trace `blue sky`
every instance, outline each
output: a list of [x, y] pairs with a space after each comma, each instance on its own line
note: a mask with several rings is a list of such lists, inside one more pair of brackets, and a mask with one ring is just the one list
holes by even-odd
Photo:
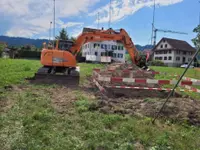
[[[0, 35], [16, 36], [20, 37], [37, 38], [49, 38], [49, 30], [50, 22], [53, 18], [53, 0], [0, 0], [0, 16], [1, 20], [0, 25]], [[109, 8], [109, 0], [56, 0], [56, 35], [61, 28], [66, 28], [70, 36], [76, 36], [81, 33], [83, 27], [97, 28], [97, 15], [99, 12], [99, 27], [108, 28]], [[155, 28], [164, 29], [185, 32], [189, 35], [183, 35], [157, 32], [157, 42], [163, 37], [175, 38], [185, 40], [191, 44], [192, 44], [191, 39], [196, 35], [191, 31], [198, 25], [199, 21], [200, 5], [199, 0], [155, 0], [156, 5]], [[151, 43], [151, 26], [154, 0], [111, 0], [111, 27], [114, 29], [124, 28], [130, 35], [134, 43], [144, 45]]]

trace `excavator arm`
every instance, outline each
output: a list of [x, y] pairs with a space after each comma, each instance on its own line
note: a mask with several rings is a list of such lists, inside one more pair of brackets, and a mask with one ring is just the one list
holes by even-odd
[[87, 32], [80, 34], [75, 42], [74, 46], [70, 48], [70, 51], [76, 56], [81, 50], [82, 45], [89, 42], [107, 41], [119, 41], [123, 44], [125, 48], [128, 52], [131, 58], [132, 62], [132, 63], [137, 64], [139, 60], [139, 56], [138, 51], [137, 51], [135, 46], [127, 32], [123, 29], [120, 29], [119, 32], [113, 30], [113, 29], [110, 29], [106, 30], [99, 30], [91, 32]]

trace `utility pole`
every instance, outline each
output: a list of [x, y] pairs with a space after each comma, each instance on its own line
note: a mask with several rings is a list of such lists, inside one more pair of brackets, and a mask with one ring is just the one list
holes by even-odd
[[55, 0], [54, 1], [54, 28], [53, 37], [54, 35], [53, 39], [55, 39]]
[[155, 15], [155, 0], [154, 1], [153, 14], [152, 28], [151, 42], [152, 46], [153, 44], [153, 37], [155, 36], [154, 33], [154, 29]]
[[51, 39], [51, 30], [52, 20], [50, 23], [49, 36], [49, 43]]
[[98, 11], [97, 18], [98, 22], [97, 23], [97, 29], [99, 29], [99, 13]]
[[[200, 10], [199, 12], [199, 26], [200, 24]], [[200, 6], [200, 0], [199, 2], [199, 8]]]
[[109, 17], [108, 28], [111, 28], [111, 0], [110, 0], [109, 13]]

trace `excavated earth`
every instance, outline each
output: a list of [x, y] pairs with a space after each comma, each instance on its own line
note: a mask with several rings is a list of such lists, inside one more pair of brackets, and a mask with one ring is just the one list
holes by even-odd
[[[126, 114], [143, 117], [144, 116], [151, 117], [155, 117], [155, 114], [159, 111], [163, 104], [165, 100], [166, 99], [150, 98], [142, 98], [138, 99], [132, 98], [114, 98], [116, 99], [111, 98], [105, 99], [105, 97], [98, 100], [96, 108], [101, 112], [104, 113], [109, 113]], [[200, 101], [194, 100], [190, 98], [182, 98], [184, 97], [174, 98], [172, 97], [161, 112], [160, 115], [161, 118], [174, 121], [186, 122], [193, 125], [200, 126]]]
[[[117, 85], [133, 86], [148, 87], [160, 87], [159, 85], [155, 84], [148, 85], [146, 84], [111, 83], [105, 82], [99, 82], [101, 86], [102, 86], [106, 89], [106, 93], [104, 95], [101, 93], [96, 94], [98, 101], [96, 106], [96, 110], [98, 110], [103, 113], [108, 113], [127, 114], [137, 116], [141, 116], [154, 117], [156, 113], [160, 110], [169, 93], [170, 92], [164, 91], [138, 90], [128, 89], [122, 89], [106, 88], [106, 86]], [[192, 99], [189, 97], [184, 97], [177, 93], [174, 93], [170, 100], [166, 105], [162, 112], [160, 113], [160, 117], [166, 119], [183, 122], [187, 122], [190, 124], [200, 126], [200, 101]], [[135, 65], [127, 64], [113, 64], [108, 66], [104, 69], [100, 71], [100, 75], [108, 77], [114, 77], [135, 78], [145, 78], [153, 79], [155, 75], [143, 71]], [[135, 71], [139, 71], [139, 73], [128, 73], [134, 70]], [[129, 72], [124, 72], [121, 70], [129, 70]], [[107, 71], [109, 70], [115, 70], [113, 71]]]
[[[167, 91], [144, 90], [134, 89], [136, 90], [130, 89], [125, 89], [119, 88], [121, 89], [113, 88], [109, 87], [112, 86], [127, 86], [142, 87], [159, 88], [161, 87], [157, 84], [136, 83], [113, 82], [99, 81], [98, 81], [100, 85], [106, 89], [106, 95], [109, 97], [122, 97], [133, 98], [150, 97], [152, 98], [157, 97], [162, 98], [167, 97], [167, 96], [169, 92]], [[154, 70], [147, 71], [149, 72], [143, 70], [137, 66], [133, 64], [127, 64], [115, 63], [107, 66], [99, 72], [100, 75], [104, 77], [117, 77], [130, 78], [149, 79], [153, 79], [155, 75], [150, 72]], [[176, 92], [174, 96], [179, 96]]]

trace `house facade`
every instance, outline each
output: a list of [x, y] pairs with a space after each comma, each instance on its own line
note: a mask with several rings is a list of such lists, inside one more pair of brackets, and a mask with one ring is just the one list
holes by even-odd
[[[82, 57], [85, 57], [87, 61], [87, 58], [90, 58], [91, 61], [101, 62], [102, 58], [104, 57], [108, 57], [112, 60], [109, 61], [123, 62], [124, 64], [125, 60], [125, 55], [126, 51], [122, 43], [115, 41], [104, 41], [100, 42], [91, 42], [85, 43], [82, 47]], [[93, 32], [98, 30], [99, 29], [84, 28], [83, 30], [83, 34], [85, 32]]]
[[194, 54], [196, 50], [189, 44], [185, 41], [178, 40], [174, 39], [166, 38], [162, 38], [158, 44], [154, 47], [153, 52], [153, 59], [156, 60], [161, 60], [165, 65], [169, 66], [178, 67], [183, 64], [191, 61]]
[[120, 43], [118, 43], [114, 41], [105, 41], [103, 42], [91, 42], [87, 43], [82, 46], [82, 55], [83, 57], [92, 56], [96, 56], [92, 58], [95, 58], [94, 61], [101, 62], [101, 57], [107, 56], [111, 57], [111, 60], [118, 62], [125, 62], [125, 51], [124, 46]]

